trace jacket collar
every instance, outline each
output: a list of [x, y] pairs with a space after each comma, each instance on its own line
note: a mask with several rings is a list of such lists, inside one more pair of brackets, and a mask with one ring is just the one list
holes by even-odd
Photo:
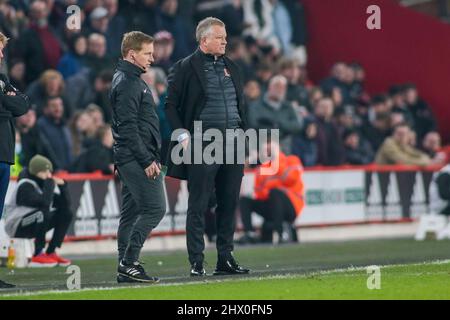
[[117, 70], [133, 75], [137, 77], [140, 77], [143, 72], [144, 74], [144, 71], [142, 69], [135, 65], [125, 60], [121, 59], [120, 59], [118, 63]]

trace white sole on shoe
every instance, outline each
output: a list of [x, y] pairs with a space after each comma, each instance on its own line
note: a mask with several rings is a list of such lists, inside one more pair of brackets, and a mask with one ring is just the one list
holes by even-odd
[[71, 265], [73, 263], [69, 262], [71, 263], [58, 263], [57, 266], [63, 267], [67, 267]]
[[48, 263], [44, 264], [42, 263], [30, 262], [28, 265], [28, 267], [35, 268], [50, 268], [54, 267], [58, 265], [57, 263]]

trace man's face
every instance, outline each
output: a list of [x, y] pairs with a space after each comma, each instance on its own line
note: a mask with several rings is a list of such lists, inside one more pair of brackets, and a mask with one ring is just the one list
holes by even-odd
[[89, 40], [88, 49], [89, 53], [95, 56], [100, 58], [105, 56], [106, 52], [106, 44], [105, 39], [99, 38], [94, 38], [96, 39], [91, 39]]
[[60, 90], [61, 84], [61, 83], [60, 79], [55, 77], [55, 78], [50, 79], [46, 84], [46, 92], [50, 97], [58, 95]]
[[352, 134], [350, 134], [345, 140], [345, 145], [348, 147], [352, 149], [357, 149], [359, 145], [359, 138], [358, 134], [354, 133]]
[[60, 120], [63, 116], [64, 110], [63, 102], [61, 98], [57, 98], [49, 101], [45, 111], [46, 114], [52, 118], [56, 120]]
[[394, 134], [394, 138], [399, 144], [404, 146], [409, 144], [411, 136], [410, 131], [410, 129], [406, 126], [401, 126], [396, 128]]
[[424, 139], [423, 145], [425, 149], [431, 150], [435, 152], [439, 151], [441, 147], [441, 140], [439, 134], [436, 132], [431, 132], [427, 134]]
[[287, 83], [286, 83], [282, 81], [276, 81], [269, 84], [269, 90], [268, 94], [270, 99], [279, 102], [283, 101], [285, 98], [287, 90]]
[[92, 20], [91, 23], [94, 28], [102, 32], [106, 32], [108, 28], [109, 22], [109, 18], [107, 17], [102, 17], [104, 18], [96, 19]]
[[297, 66], [293, 66], [288, 68], [287, 68], [282, 71], [282, 75], [286, 77], [291, 84], [297, 84], [298, 81], [300, 77], [300, 70]]
[[42, 20], [47, 18], [48, 17], [48, 13], [47, 4], [43, 1], [37, 1], [33, 3], [31, 7], [31, 17], [36, 21]]
[[207, 53], [217, 56], [224, 55], [225, 53], [227, 41], [227, 34], [225, 28], [217, 25], [213, 25], [210, 30], [208, 35], [202, 39], [202, 44], [205, 49]]
[[414, 104], [416, 103], [418, 98], [418, 94], [416, 89], [411, 88], [407, 90], [405, 94], [405, 99], [408, 104]]
[[154, 44], [152, 43], [143, 43], [140, 51], [136, 51], [132, 50], [131, 52], [131, 56], [136, 64], [140, 67], [146, 72], [154, 61], [153, 52], [154, 54]]
[[162, 11], [171, 16], [173, 16], [176, 14], [178, 7], [178, 1], [176, 0], [164, 0], [161, 6]]

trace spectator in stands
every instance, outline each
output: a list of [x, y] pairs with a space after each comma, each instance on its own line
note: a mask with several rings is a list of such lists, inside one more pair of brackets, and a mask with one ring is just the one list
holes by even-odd
[[365, 122], [373, 123], [377, 117], [378, 114], [390, 114], [391, 110], [387, 97], [383, 95], [376, 95], [378, 96], [374, 96], [370, 103], [369, 108], [368, 115], [367, 119], [363, 119], [365, 120]]
[[63, 117], [64, 107], [63, 100], [59, 97], [48, 97], [44, 110], [44, 115], [39, 118], [37, 123], [38, 127], [42, 134], [48, 141], [51, 149], [56, 158], [52, 160], [56, 171], [68, 169], [72, 161], [72, 142], [69, 130], [65, 124]]
[[[52, 175], [53, 167], [50, 160], [40, 155], [36, 155], [31, 160], [28, 167], [23, 170], [19, 176], [18, 186], [15, 193], [12, 197], [7, 209], [5, 220], [5, 230], [10, 237], [19, 238], [34, 238], [35, 248], [34, 254], [29, 265], [33, 267], [50, 267], [58, 265], [63, 266], [71, 265], [71, 261], [56, 254], [56, 249], [61, 247], [63, 241], [73, 217], [73, 213], [70, 207], [70, 199], [67, 187], [65, 181]], [[44, 251], [46, 244], [46, 233], [53, 228], [54, 232], [45, 252]]]
[[227, 27], [227, 32], [229, 37], [232, 38], [241, 37], [246, 27], [244, 20], [244, 13], [242, 5], [243, 0], [235, 0], [231, 1], [225, 1], [225, 4], [220, 13], [219, 18], [224, 22]]
[[78, 73], [84, 66], [84, 57], [86, 53], [87, 49], [87, 41], [85, 36], [81, 34], [76, 34], [70, 38], [68, 46], [69, 48], [68, 52], [64, 54], [59, 62], [58, 66], [58, 70], [63, 76], [65, 80], [70, 77]]
[[244, 87], [244, 93], [246, 101], [246, 105], [247, 107], [251, 104], [259, 100], [260, 99], [262, 94], [260, 85], [257, 80], [253, 79], [247, 82]]
[[292, 48], [291, 57], [297, 60], [302, 66], [306, 65], [307, 59], [306, 45], [307, 43], [307, 27], [305, 15], [305, 11], [301, 1], [295, 0], [280, 0], [285, 5], [290, 16], [290, 20], [292, 32], [291, 42]]
[[314, 109], [315, 104], [321, 99], [323, 98], [323, 92], [321, 88], [319, 87], [314, 87], [310, 90], [309, 94], [309, 98], [307, 108], [308, 106], [308, 111], [312, 113]]
[[20, 117], [16, 121], [16, 126], [17, 130], [20, 135], [21, 139], [22, 153], [22, 158], [20, 159], [20, 163], [23, 167], [27, 166], [32, 157], [38, 154], [44, 155], [49, 158], [53, 158], [57, 157], [53, 154], [51, 154], [52, 150], [49, 145], [49, 143], [42, 135], [40, 131], [37, 126], [37, 118], [35, 110], [30, 109], [27, 113]]
[[351, 84], [350, 89], [350, 95], [353, 101], [355, 101], [359, 99], [364, 93], [364, 85], [366, 74], [364, 69], [359, 63], [355, 62], [354, 62], [349, 65], [349, 67], [352, 71], [354, 74], [354, 80]]
[[154, 43], [154, 56], [155, 62], [153, 65], [156, 67], [162, 68], [167, 75], [169, 71], [173, 64], [172, 56], [174, 48], [174, 41], [173, 37], [171, 33], [167, 31], [160, 31], [154, 35], [155, 42]]
[[255, 72], [253, 66], [249, 62], [250, 58], [247, 52], [245, 44], [243, 40], [239, 38], [232, 38], [227, 45], [227, 54], [240, 68], [244, 78], [244, 82], [247, 82], [249, 79], [253, 79], [255, 76]]
[[15, 60], [12, 60], [8, 67], [9, 67], [9, 77], [11, 85], [12, 85], [19, 90], [19, 91], [24, 92], [26, 91], [25, 72], [26, 70], [25, 65], [23, 61], [19, 59]]
[[94, 104], [89, 104], [86, 109], [87, 114], [93, 119], [93, 123], [96, 131], [98, 130], [105, 125], [104, 117], [103, 113], [101, 109], [98, 105]]
[[87, 53], [85, 61], [87, 66], [93, 71], [95, 75], [99, 73], [103, 70], [110, 69], [113, 64], [111, 59], [107, 55], [107, 47], [106, 38], [102, 34], [96, 33], [92, 33], [88, 38], [88, 46]]
[[106, 38], [107, 29], [108, 31], [109, 21], [110, 23], [109, 18], [108, 10], [102, 6], [99, 6], [92, 10], [89, 15], [89, 19], [85, 22], [88, 23], [87, 31], [86, 29], [85, 33], [89, 35], [93, 33], [103, 34]]
[[24, 31], [20, 38], [20, 53], [22, 58], [25, 62], [27, 71], [25, 75], [27, 83], [30, 83], [38, 78], [43, 71], [47, 69], [56, 69], [59, 61], [62, 55], [62, 50], [61, 45], [54, 31], [49, 27], [48, 22], [49, 11], [47, 3], [41, 0], [38, 0], [31, 3], [30, 8], [30, 27]]
[[268, 91], [257, 103], [249, 107], [248, 114], [248, 121], [250, 126], [257, 129], [279, 129], [281, 150], [282, 149], [285, 154], [291, 155], [292, 135], [299, 133], [302, 128], [302, 124], [299, 120], [290, 104], [286, 102], [285, 98], [287, 89], [287, 79], [280, 75], [273, 77], [270, 81]]
[[323, 91], [328, 93], [332, 92], [333, 88], [336, 87], [340, 88], [343, 99], [343, 103], [347, 103], [351, 102], [350, 100], [350, 96], [348, 84], [349, 78], [349, 68], [347, 64], [343, 62], [338, 62], [333, 65], [331, 72], [331, 76], [322, 81], [320, 85]]
[[187, 32], [189, 31], [182, 17], [177, 13], [178, 7], [178, 0], [161, 0], [160, 3], [160, 11], [159, 15], [160, 23], [159, 30], [166, 30], [172, 34], [174, 39], [174, 48], [173, 53], [170, 60], [177, 61], [189, 55], [193, 51], [194, 47], [191, 40], [191, 35]]
[[87, 148], [95, 137], [97, 133], [97, 128], [95, 124], [93, 119], [86, 110], [78, 110], [71, 119], [69, 126], [69, 130], [71, 134], [72, 146], [72, 154], [75, 156], [79, 156], [81, 152]]
[[357, 130], [353, 129], [346, 129], [343, 134], [343, 138], [345, 149], [345, 163], [352, 165], [365, 165], [373, 162], [374, 154], [369, 143], [361, 138]]
[[113, 161], [113, 152], [112, 147], [114, 142], [110, 125], [101, 126], [97, 132], [96, 138], [92, 144], [75, 160], [70, 172], [91, 173], [96, 171], [100, 171], [104, 174], [112, 174], [114, 170]]
[[110, 103], [108, 94], [111, 87], [113, 72], [109, 69], [103, 70], [96, 74], [88, 69], [83, 69], [82, 71], [67, 80], [67, 86], [71, 88], [70, 100], [72, 105], [76, 106], [76, 109], [84, 109], [91, 103], [97, 104], [101, 109], [104, 115], [106, 122], [110, 122], [112, 117]]
[[150, 35], [153, 35], [160, 30], [159, 18], [158, 15], [159, 15], [158, 0], [142, 0], [136, 5], [132, 5], [134, 6], [134, 10], [128, 14], [124, 15], [129, 19], [128, 23], [127, 30], [138, 30]]
[[280, 49], [280, 43], [275, 33], [273, 17], [273, 6], [270, 0], [247, 0], [242, 2], [244, 15], [244, 22], [248, 27], [244, 31], [244, 35], [249, 35], [256, 39], [260, 45], [271, 46], [274, 48]]
[[428, 105], [424, 100], [419, 97], [417, 89], [414, 84], [406, 84], [404, 87], [404, 95], [407, 108], [411, 114], [414, 122], [414, 129], [417, 133], [419, 139], [423, 139], [427, 133], [436, 129], [436, 122], [432, 113]]
[[410, 145], [411, 133], [410, 127], [405, 123], [396, 126], [391, 137], [387, 138], [378, 151], [376, 155], [375, 163], [380, 164], [392, 164], [415, 165], [426, 166], [432, 163], [429, 156]]
[[300, 134], [294, 136], [292, 146], [292, 154], [300, 158], [302, 162], [305, 167], [315, 166], [317, 162], [318, 155], [317, 136], [317, 124], [312, 116], [305, 119], [304, 127]]
[[397, 111], [393, 111], [390, 115], [390, 126], [391, 130], [396, 126], [403, 123], [406, 123], [405, 114], [401, 112]]
[[[270, 160], [257, 169], [255, 180], [255, 199], [247, 197], [241, 197], [240, 202], [240, 212], [245, 234], [239, 243], [253, 243], [258, 241], [255, 237], [251, 216], [253, 211], [264, 218], [264, 222], [262, 227], [260, 241], [267, 243], [273, 243], [273, 232], [277, 233], [279, 237], [279, 243], [286, 242], [298, 242], [297, 234], [294, 223], [296, 218], [300, 215], [304, 205], [304, 188], [302, 179], [303, 169], [301, 161], [295, 156], [288, 156], [284, 154], [276, 143], [272, 142], [271, 144], [267, 144], [266, 148], [271, 148], [272, 155]], [[267, 169], [272, 165], [272, 161], [278, 161], [278, 171], [274, 174], [269, 176], [266, 174], [262, 173], [263, 168]], [[283, 236], [283, 222], [287, 222], [288, 237]]]
[[352, 106], [348, 105], [347, 106], [338, 108], [335, 109], [334, 116], [335, 121], [339, 134], [342, 136], [345, 130], [354, 128], [356, 124], [355, 121], [355, 115]]
[[442, 151], [441, 138], [439, 133], [435, 131], [429, 131], [425, 136], [423, 140], [419, 149], [425, 153], [432, 159], [434, 163], [445, 163], [447, 157], [446, 156], [445, 152]]
[[315, 104], [314, 113], [318, 126], [317, 142], [318, 148], [318, 155], [317, 164], [328, 166], [335, 166], [343, 164], [345, 155], [343, 143], [336, 126], [333, 122], [334, 105], [332, 99], [328, 98], [322, 98]]
[[[336, 110], [345, 108], [344, 107], [344, 100], [342, 90], [340, 87], [336, 86], [332, 88], [330, 92], [325, 92], [326, 95], [331, 97], [331, 100], [332, 98]], [[346, 105], [349, 106], [351, 105]]]
[[163, 155], [161, 161], [162, 165], [166, 163], [166, 157], [170, 142], [172, 132], [172, 128], [167, 118], [166, 113], [164, 109], [165, 102], [167, 94], [167, 78], [164, 72], [161, 68], [154, 67], [152, 66], [147, 72], [142, 74], [141, 77], [147, 84], [149, 87], [156, 105], [157, 105], [157, 110], [159, 121], [160, 130], [162, 143], [161, 144], [161, 155]]
[[288, 85], [286, 97], [286, 100], [294, 105], [299, 106], [303, 106], [307, 105], [308, 99], [308, 91], [303, 86], [299, 84], [300, 76], [301, 71], [300, 66], [294, 59], [285, 59], [280, 62], [279, 73], [285, 77], [288, 81]]
[[391, 98], [393, 102], [392, 112], [400, 113], [403, 114], [405, 121], [410, 127], [414, 127], [414, 121], [411, 113], [406, 103], [405, 98], [404, 91], [404, 87], [400, 85], [394, 85], [390, 87], [389, 91], [389, 95]]
[[256, 73], [256, 77], [261, 86], [262, 90], [265, 91], [267, 90], [270, 79], [274, 76], [274, 71], [271, 65], [267, 63], [263, 62], [257, 66]]
[[108, 48], [108, 52], [114, 57], [116, 52], [120, 52], [121, 46], [122, 37], [126, 30], [126, 21], [123, 15], [118, 12], [118, 0], [103, 0], [103, 6], [107, 9], [109, 22], [106, 34]]
[[273, 7], [272, 17], [273, 21], [273, 31], [278, 40], [280, 52], [286, 56], [291, 56], [292, 52], [292, 43], [293, 32], [291, 20], [291, 17], [283, 1], [279, 0], [269, 0]]
[[390, 129], [390, 113], [377, 113], [375, 119], [370, 123], [361, 126], [361, 131], [363, 135], [369, 142], [373, 150], [378, 150], [385, 140], [389, 135]]
[[63, 115], [65, 119], [69, 119], [73, 112], [71, 103], [65, 90], [65, 84], [64, 80], [62, 76], [58, 71], [50, 69], [45, 71], [38, 80], [30, 84], [26, 92], [30, 98], [31, 102], [35, 109], [39, 118], [43, 114], [43, 110], [48, 99], [54, 97], [60, 97], [63, 101], [65, 106], [64, 115]]

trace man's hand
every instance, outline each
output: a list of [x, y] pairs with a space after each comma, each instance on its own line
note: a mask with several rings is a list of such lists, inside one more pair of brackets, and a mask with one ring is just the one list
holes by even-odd
[[62, 179], [54, 176], [52, 177], [56, 184], [60, 186], [64, 185], [65, 183], [66, 182]]
[[10, 91], [6, 93], [8, 94], [6, 95], [11, 96], [16, 96], [16, 93], [14, 91]]
[[145, 172], [148, 178], [155, 179], [160, 174], [160, 170], [161, 168], [160, 164], [154, 161], [152, 164], [145, 169]]

